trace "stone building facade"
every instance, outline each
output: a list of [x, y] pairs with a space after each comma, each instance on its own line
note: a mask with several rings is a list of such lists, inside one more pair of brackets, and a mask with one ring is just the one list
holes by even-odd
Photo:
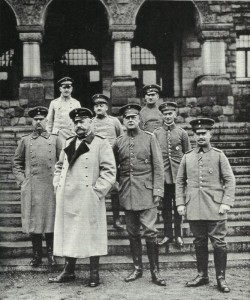
[[27, 114], [29, 107], [37, 105], [48, 105], [59, 93], [55, 82], [62, 76], [71, 76], [75, 79], [73, 96], [81, 101], [82, 106], [91, 107], [91, 95], [95, 93], [103, 93], [111, 97], [112, 103], [110, 108], [113, 114], [117, 114], [119, 107], [136, 98], [142, 100], [141, 88], [144, 84], [155, 83], [162, 85], [161, 101], [172, 100], [178, 103], [178, 122], [183, 123], [200, 116], [212, 117], [218, 122], [234, 121], [239, 122], [250, 122], [250, 1], [216, 1], [136, 0], [0, 0], [0, 126], [31, 124]]

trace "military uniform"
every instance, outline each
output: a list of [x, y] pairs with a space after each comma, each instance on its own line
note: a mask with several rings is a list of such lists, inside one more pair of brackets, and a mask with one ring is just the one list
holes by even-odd
[[[235, 179], [230, 165], [227, 158], [221, 150], [214, 148], [209, 143], [203, 147], [198, 147], [198, 143], [195, 149], [188, 151], [183, 157], [178, 172], [176, 180], [176, 202], [177, 206], [185, 206], [187, 220], [189, 221], [191, 230], [195, 238], [194, 241], [196, 251], [198, 274], [196, 279], [187, 283], [188, 286], [196, 286], [208, 283], [207, 267], [208, 261], [208, 236], [214, 248], [214, 257], [218, 287], [224, 292], [230, 291], [225, 282], [225, 273], [227, 257], [226, 254], [226, 246], [225, 237], [227, 233], [226, 212], [221, 212], [220, 210], [223, 204], [229, 207], [233, 206], [234, 201], [235, 183]], [[210, 130], [213, 124], [213, 120], [207, 119], [198, 119], [190, 122], [197, 135], [204, 130]]]
[[[118, 118], [106, 114], [101, 116], [101, 118], [96, 116], [92, 119], [91, 128], [92, 132], [101, 136], [105, 137], [113, 148], [115, 141], [118, 136], [122, 135], [123, 129], [121, 124]], [[124, 229], [120, 221], [119, 217], [120, 209], [119, 202], [118, 185], [117, 181], [112, 187], [110, 191], [113, 216], [113, 224], [114, 228], [119, 229], [119, 230]], [[104, 104], [108, 105], [109, 98], [105, 95], [101, 94], [96, 94], [91, 97], [95, 105], [104, 103]]]
[[[132, 254], [135, 270], [125, 281], [132, 281], [142, 276], [142, 267], [141, 254], [142, 250], [141, 241], [140, 226], [143, 225], [143, 231], [146, 241], [151, 268], [152, 278], [154, 282], [160, 285], [165, 285], [165, 282], [158, 275], [157, 258], [158, 260], [157, 243], [157, 231], [155, 224], [157, 217], [157, 210], [158, 202], [154, 203], [154, 196], [163, 197], [163, 184], [164, 182], [162, 157], [159, 145], [154, 135], [148, 132], [143, 131], [138, 127], [131, 130], [127, 127], [127, 132], [122, 136], [118, 137], [113, 148], [118, 168], [119, 176], [119, 197], [121, 206], [125, 209], [125, 213], [126, 225], [129, 236]], [[137, 116], [139, 112], [140, 106], [129, 104], [120, 110], [126, 118], [132, 116]]]
[[[156, 103], [151, 104], [147, 103], [146, 106], [141, 109], [140, 114], [141, 123], [140, 125], [141, 129], [147, 131], [152, 132], [163, 124], [163, 120], [162, 115], [158, 108], [158, 104]], [[150, 84], [152, 85], [147, 85], [143, 87], [143, 90], [144, 94], [150, 96], [151, 94], [155, 95], [156, 93], [158, 96], [161, 90], [161, 87], [155, 84]]]
[[163, 209], [162, 214], [164, 221], [164, 236], [173, 239], [172, 220], [172, 211], [174, 207], [174, 222], [175, 236], [176, 238], [181, 237], [181, 223], [182, 217], [178, 214], [175, 199], [175, 183], [176, 177], [181, 160], [185, 152], [186, 152], [191, 148], [189, 138], [187, 132], [183, 129], [174, 123], [168, 125], [164, 122], [163, 126], [155, 130], [154, 133], [160, 145], [163, 157], [165, 185], [164, 186]]
[[[58, 160], [61, 148], [61, 143], [56, 135], [51, 135], [45, 131], [38, 133], [35, 129], [32, 133], [21, 138], [15, 153], [13, 161], [13, 173], [17, 182], [21, 187], [21, 196], [22, 226], [23, 232], [31, 234], [34, 257], [30, 265], [35, 266], [41, 263], [42, 253], [42, 234], [45, 234], [47, 249], [49, 257], [49, 262], [52, 263], [53, 245], [54, 220], [55, 216], [55, 199], [53, 187], [53, 176], [55, 164]], [[41, 107], [36, 107], [29, 112], [29, 117], [35, 117], [38, 113], [45, 117], [47, 114], [47, 108]]]

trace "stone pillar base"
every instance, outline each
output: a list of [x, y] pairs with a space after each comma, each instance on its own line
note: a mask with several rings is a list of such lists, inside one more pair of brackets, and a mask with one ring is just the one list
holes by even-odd
[[45, 104], [44, 86], [39, 80], [35, 81], [27, 81], [27, 78], [26, 80], [21, 82], [20, 84], [19, 91], [19, 99], [24, 99], [28, 100], [28, 107], [41, 106], [39, 105], [44, 106]]
[[115, 78], [111, 86], [111, 92], [112, 108], [112, 112], [113, 114], [117, 114], [119, 108], [128, 103], [128, 99], [136, 97], [136, 91], [135, 82], [130, 78], [132, 77], [124, 78], [126, 77], [122, 78]]
[[198, 97], [203, 96], [220, 96], [218, 95], [228, 96], [232, 95], [232, 90], [231, 85], [229, 80], [226, 76], [220, 75], [205, 75], [198, 77], [196, 80], [196, 94]]

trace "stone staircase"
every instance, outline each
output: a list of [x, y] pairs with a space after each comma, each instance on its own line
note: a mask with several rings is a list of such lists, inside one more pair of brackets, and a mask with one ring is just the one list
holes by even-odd
[[[250, 238], [249, 234], [250, 230], [250, 123], [216, 123], [214, 131], [214, 135], [212, 141], [213, 146], [223, 150], [229, 159], [235, 175], [237, 184], [235, 205], [228, 215], [228, 223], [229, 231], [227, 239], [229, 252], [228, 257], [228, 266], [241, 266], [250, 265]], [[29, 261], [32, 254], [31, 242], [27, 234], [22, 233], [21, 226], [21, 221], [20, 192], [15, 182], [11, 169], [11, 160], [17, 145], [17, 141], [26, 133], [30, 132], [31, 127], [4, 127], [0, 129], [0, 271], [13, 270], [23, 270], [30, 271]], [[121, 232], [113, 229], [112, 224], [111, 202], [108, 196], [106, 202], [107, 206], [108, 236], [109, 238], [108, 249], [109, 255], [101, 259], [102, 268], [131, 268], [132, 260], [130, 256], [130, 249], [126, 231]], [[188, 224], [184, 219], [183, 224], [183, 233], [185, 245], [182, 249], [177, 248], [174, 244], [170, 244], [168, 248], [160, 247], [160, 264], [165, 267], [195, 267], [194, 247], [192, 243], [192, 238]], [[163, 227], [161, 213], [160, 208], [157, 225], [159, 232], [159, 239], [163, 234]], [[87, 268], [88, 259], [79, 259], [77, 268]], [[146, 248], [143, 240], [143, 260], [148, 266], [148, 260], [146, 256]], [[35, 270], [48, 270], [47, 259], [43, 258], [44, 263], [42, 267]], [[192, 133], [188, 125], [183, 124], [183, 127], [189, 132], [192, 143], [193, 141]], [[63, 259], [58, 259], [60, 269], [63, 263]], [[213, 264], [213, 257], [210, 253], [210, 264]], [[122, 212], [121, 218], [124, 224], [124, 213]]]

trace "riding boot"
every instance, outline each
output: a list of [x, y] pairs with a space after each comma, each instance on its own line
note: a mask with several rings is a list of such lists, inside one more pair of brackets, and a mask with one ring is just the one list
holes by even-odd
[[33, 252], [33, 257], [31, 261], [30, 260], [30, 265], [33, 267], [37, 267], [41, 265], [42, 263], [42, 234], [32, 234], [31, 237]]
[[151, 274], [152, 278], [152, 282], [160, 286], [166, 286], [166, 283], [164, 279], [162, 279], [159, 273], [159, 263], [158, 244], [154, 241], [146, 241], [147, 251], [148, 256], [150, 265]]
[[54, 256], [53, 255], [53, 237], [54, 237], [53, 233], [45, 233], [45, 237], [46, 243], [47, 252], [48, 262], [50, 266], [54, 266], [58, 264], [57, 263]]
[[89, 285], [90, 287], [94, 287], [98, 286], [100, 282], [99, 281], [99, 256], [92, 256], [94, 257], [90, 257], [90, 276]]
[[125, 281], [128, 282], [133, 281], [141, 277], [142, 277], [143, 272], [142, 271], [142, 248], [141, 239], [139, 238], [134, 239], [130, 238], [130, 245], [132, 257], [134, 265], [134, 269], [133, 271], [129, 276], [125, 278]]
[[208, 249], [207, 245], [203, 246], [197, 246], [196, 244], [195, 248], [196, 252], [197, 265], [198, 275], [192, 280], [187, 282], [186, 285], [188, 287], [196, 287], [207, 284], [209, 283], [208, 272]]
[[118, 230], [124, 230], [124, 228], [120, 221], [119, 212], [120, 208], [119, 199], [119, 195], [117, 194], [111, 194], [111, 200], [113, 216], [113, 227], [117, 229]]
[[59, 283], [73, 281], [75, 278], [75, 273], [74, 273], [76, 261], [77, 260], [76, 258], [66, 257], [65, 259], [65, 263], [63, 271], [58, 276], [53, 278], [49, 278], [48, 282], [51, 283]]
[[214, 260], [216, 272], [217, 284], [219, 290], [225, 293], [229, 293], [230, 291], [230, 289], [225, 280], [225, 273], [227, 261], [227, 253], [226, 249], [222, 248], [215, 248], [214, 251]]

